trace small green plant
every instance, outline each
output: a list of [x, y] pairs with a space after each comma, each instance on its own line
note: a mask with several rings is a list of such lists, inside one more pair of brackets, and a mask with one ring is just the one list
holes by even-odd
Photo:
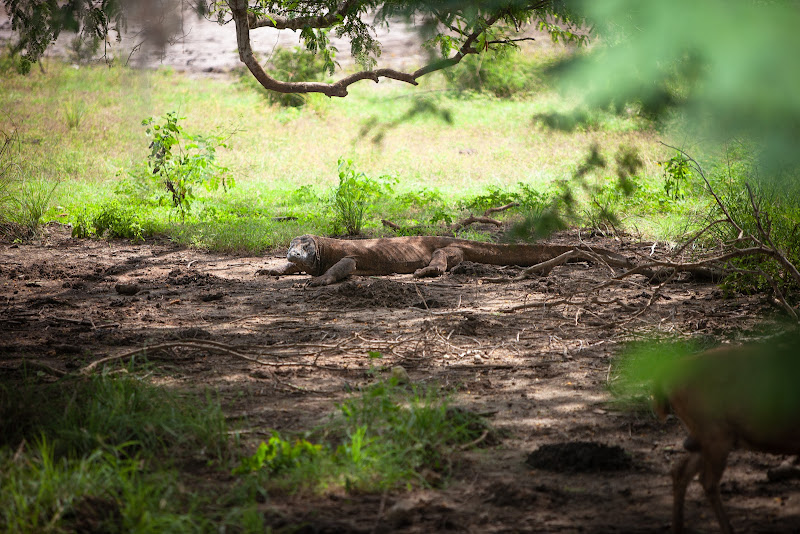
[[392, 193], [392, 179], [383, 176], [380, 182], [367, 177], [363, 172], [356, 172], [352, 160], [346, 160], [341, 157], [338, 161], [338, 170], [339, 186], [333, 191], [332, 206], [335, 214], [334, 225], [336, 229], [343, 228], [348, 235], [356, 235], [360, 233], [364, 222], [364, 217], [369, 203]]
[[[286, 82], [301, 81], [323, 81], [326, 73], [329, 69], [329, 65], [324, 58], [312, 52], [304, 50], [299, 47], [293, 49], [281, 48], [276, 49], [268, 63], [268, 69], [275, 78]], [[306, 104], [308, 96], [301, 94], [288, 94], [266, 91], [267, 100], [285, 107], [301, 107]]]
[[146, 126], [146, 135], [152, 138], [148, 160], [148, 170], [151, 176], [157, 177], [166, 189], [173, 206], [180, 210], [182, 221], [190, 209], [195, 196], [194, 189], [199, 185], [211, 192], [221, 187], [225, 190], [236, 185], [228, 169], [216, 163], [216, 149], [227, 147], [224, 136], [220, 135], [205, 136], [188, 134], [178, 122], [183, 119], [174, 112], [168, 112], [164, 115], [162, 123], [157, 123], [152, 117], [144, 120], [141, 125]]
[[658, 164], [663, 168], [664, 184], [664, 191], [667, 197], [673, 200], [680, 200], [685, 198], [692, 174], [688, 159], [680, 152], [671, 158]]
[[304, 439], [298, 439], [293, 443], [282, 439], [276, 431], [272, 436], [267, 443], [262, 442], [253, 456], [243, 458], [238, 467], [233, 470], [233, 474], [241, 474], [264, 469], [271, 473], [275, 474], [288, 469], [297, 468], [301, 463], [313, 461], [319, 456], [323, 446], [312, 444]]
[[87, 218], [85, 212], [78, 215], [76, 223], [73, 227], [72, 237], [87, 237], [92, 233], [98, 237], [124, 238], [142, 241], [154, 232], [152, 225], [141, 217], [135, 207], [128, 205], [124, 205], [118, 201], [112, 200], [101, 205], [99, 210], [91, 220], [90, 225], [87, 225]]
[[16, 239], [29, 239], [38, 235], [42, 227], [45, 215], [51, 205], [53, 195], [60, 182], [51, 182], [43, 178], [33, 178], [20, 181], [15, 185], [10, 193], [9, 209], [6, 216], [16, 227], [14, 232]]
[[319, 491], [343, 486], [347, 491], [378, 491], [403, 485], [438, 485], [450, 471], [453, 461], [452, 452], [489, 435], [490, 429], [480, 417], [467, 411], [450, 407], [447, 397], [436, 387], [415, 388], [401, 385], [396, 377], [367, 388], [338, 406], [338, 411], [321, 430], [318, 445], [304, 439], [288, 440], [275, 433], [267, 443], [262, 443], [253, 456], [244, 458], [235, 470], [236, 474], [259, 473], [268, 477], [265, 482], [270, 486], [296, 491], [306, 489]]
[[64, 116], [69, 129], [78, 129], [85, 114], [87, 108], [85, 103], [83, 100], [76, 98], [71, 98], [64, 103]]

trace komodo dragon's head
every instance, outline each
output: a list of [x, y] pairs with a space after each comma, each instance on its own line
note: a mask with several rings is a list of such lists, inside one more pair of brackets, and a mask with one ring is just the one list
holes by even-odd
[[303, 271], [316, 274], [317, 268], [320, 262], [319, 251], [316, 243], [313, 237], [309, 235], [302, 235], [291, 240], [287, 255], [288, 261], [301, 266]]

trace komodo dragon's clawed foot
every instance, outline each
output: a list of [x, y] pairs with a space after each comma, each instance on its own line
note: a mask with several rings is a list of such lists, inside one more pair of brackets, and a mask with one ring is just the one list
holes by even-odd
[[416, 278], [437, 277], [442, 275], [443, 271], [440, 268], [428, 266], [417, 270], [412, 274]]

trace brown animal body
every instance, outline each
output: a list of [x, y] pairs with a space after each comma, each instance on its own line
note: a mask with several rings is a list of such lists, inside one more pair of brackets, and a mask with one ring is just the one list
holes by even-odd
[[[479, 242], [448, 237], [428, 236], [418, 236], [357, 240], [343, 240], [310, 235], [303, 235], [292, 240], [287, 256], [288, 263], [274, 269], [267, 270], [265, 274], [278, 275], [305, 272], [314, 276], [309, 285], [327, 285], [343, 279], [351, 274], [364, 275], [378, 275], [414, 273], [415, 277], [439, 276], [462, 261], [499, 265], [533, 266], [575, 249], [573, 246], [544, 244], [506, 245]], [[611, 265], [620, 266], [631, 266], [627, 258], [606, 249], [585, 248]]]
[[673, 486], [673, 532], [683, 532], [683, 512], [686, 490], [690, 481], [697, 475], [723, 532], [730, 534], [733, 530], [721, 502], [719, 484], [730, 452], [737, 448], [776, 454], [800, 454], [800, 356], [795, 337], [792, 343], [782, 345], [726, 347], [711, 350], [683, 361], [675, 374], [657, 388], [656, 411], [664, 418], [670, 406], [690, 434], [684, 445], [690, 452], [689, 456], [678, 461], [672, 470]]

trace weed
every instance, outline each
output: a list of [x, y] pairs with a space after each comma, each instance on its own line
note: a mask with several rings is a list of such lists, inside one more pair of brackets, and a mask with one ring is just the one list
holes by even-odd
[[674, 200], [680, 200], [685, 197], [687, 188], [690, 182], [692, 175], [689, 162], [685, 156], [680, 152], [671, 158], [658, 164], [664, 169], [664, 191], [667, 196]]
[[332, 206], [335, 213], [334, 228], [343, 228], [348, 235], [358, 235], [363, 227], [365, 212], [369, 203], [381, 197], [392, 193], [392, 179], [384, 176], [378, 181], [369, 178], [362, 172], [355, 172], [352, 160], [347, 160], [340, 158], [338, 162], [338, 171], [339, 185], [334, 191], [332, 197]]
[[66, 122], [69, 129], [78, 129], [85, 114], [87, 108], [86, 104], [83, 100], [76, 98], [71, 98], [64, 103], [63, 111]]
[[171, 197], [172, 205], [180, 210], [182, 221], [190, 209], [194, 198], [194, 187], [201, 185], [208, 191], [217, 190], [221, 186], [224, 190], [235, 185], [228, 169], [216, 164], [216, 149], [227, 147], [224, 136], [220, 135], [205, 136], [187, 134], [179, 123], [182, 118], [174, 112], [168, 112], [164, 115], [162, 124], [156, 123], [152, 117], [141, 122], [146, 128], [146, 134], [153, 139], [149, 146], [148, 169], [151, 175], [162, 181]]
[[52, 182], [43, 178], [33, 178], [19, 181], [11, 190], [6, 215], [7, 220], [13, 224], [12, 234], [15, 239], [22, 240], [34, 238], [40, 233], [44, 217], [51, 205], [52, 197], [60, 182]]
[[395, 377], [388, 381], [375, 384], [338, 406], [338, 411], [322, 429], [319, 443], [314, 444], [304, 439], [288, 440], [275, 433], [268, 443], [262, 443], [254, 456], [243, 459], [236, 472], [240, 474], [256, 471], [269, 476], [268, 484], [273, 487], [318, 490], [343, 487], [348, 491], [378, 491], [403, 485], [440, 485], [452, 468], [454, 450], [476, 441], [489, 432], [489, 428], [479, 416], [449, 406], [446, 396], [435, 387], [407, 388], [399, 384]]
[[78, 215], [78, 220], [73, 227], [72, 237], [88, 237], [91, 233], [98, 237], [125, 238], [142, 241], [146, 237], [154, 233], [153, 224], [140, 217], [138, 210], [132, 206], [123, 204], [115, 200], [111, 200], [101, 205], [98, 211], [91, 220], [89, 229], [85, 213]]

